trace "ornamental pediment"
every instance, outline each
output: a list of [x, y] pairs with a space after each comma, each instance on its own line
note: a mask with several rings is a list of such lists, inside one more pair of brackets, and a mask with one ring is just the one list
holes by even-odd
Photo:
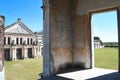
[[22, 26], [18, 24], [17, 24], [15, 25], [14, 25], [9, 28], [5, 29], [5, 33], [13, 33], [26, 34], [32, 34], [29, 32], [30, 31], [26, 29]]

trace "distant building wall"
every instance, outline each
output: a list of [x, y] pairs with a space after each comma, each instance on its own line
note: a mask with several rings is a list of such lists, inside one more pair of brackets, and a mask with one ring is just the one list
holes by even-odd
[[21, 19], [18, 19], [18, 21], [6, 27], [4, 33], [5, 31], [4, 40], [4, 47], [5, 55], [4, 53], [5, 59], [6, 60], [13, 60], [13, 61], [17, 59], [25, 59], [30, 58], [41, 57], [42, 55], [42, 48], [43, 46], [42, 41], [42, 37], [44, 37], [40, 35], [42, 34], [38, 35], [40, 34], [35, 34], [26, 26], [22, 23]]

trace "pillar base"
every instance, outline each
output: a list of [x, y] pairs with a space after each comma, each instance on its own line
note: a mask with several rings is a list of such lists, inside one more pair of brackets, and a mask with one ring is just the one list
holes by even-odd
[[44, 73], [41, 73], [39, 74], [41, 77], [42, 78], [49, 76], [51, 76]]
[[24, 57], [24, 59], [28, 59], [28, 57]]
[[12, 61], [16, 61], [16, 58], [12, 58]]

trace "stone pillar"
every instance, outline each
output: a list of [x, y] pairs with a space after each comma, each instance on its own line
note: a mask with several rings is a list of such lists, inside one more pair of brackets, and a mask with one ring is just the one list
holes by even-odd
[[36, 55], [36, 50], [35, 45], [32, 49], [32, 55], [35, 59]]
[[119, 45], [118, 58], [118, 70], [120, 74], [120, 5], [117, 9], [117, 13], [118, 21], [118, 44], [119, 42], [118, 46]]
[[15, 61], [16, 59], [16, 48], [11, 49], [13, 50], [12, 53], [12, 61]]
[[40, 51], [40, 46], [38, 44], [37, 49], [37, 57], [40, 57], [40, 52], [39, 49]]
[[8, 37], [6, 37], [6, 45], [8, 45]]
[[[4, 16], [0, 16], [0, 73], [4, 74], [3, 73], [4, 69], [4, 27], [5, 17]], [[3, 75], [2, 77], [4, 77]], [[2, 78], [1, 80], [3, 80]]]
[[25, 44], [27, 44], [27, 38], [25, 38]]
[[32, 47], [32, 57], [34, 57], [34, 47]]
[[28, 57], [28, 53], [27, 55], [28, 49], [29, 48], [24, 48], [24, 59], [27, 59]]
[[43, 57], [43, 64], [44, 62], [43, 67], [43, 74], [41, 74], [41, 77], [50, 76], [51, 75], [51, 71], [50, 58], [50, 46], [49, 48], [50, 44], [50, 37], [49, 39], [50, 35], [50, 24], [49, 26], [50, 21], [49, 20], [50, 16], [49, 12], [50, 14], [49, 4], [49, 0], [43, 0], [43, 10], [44, 14], [43, 27], [44, 28], [43, 35], [44, 35], [43, 39], [44, 47], [45, 45], [44, 50], [45, 54], [43, 55], [44, 59]]
[[34, 57], [36, 57], [37, 53], [36, 55], [36, 50], [38, 49], [34, 48]]
[[10, 60], [12, 60], [13, 56], [12, 58], [13, 52], [13, 50], [11, 46], [10, 48]]
[[16, 36], [14, 39], [14, 43], [16, 46]]
[[39, 56], [42, 57], [42, 46], [40, 46], [39, 51]]

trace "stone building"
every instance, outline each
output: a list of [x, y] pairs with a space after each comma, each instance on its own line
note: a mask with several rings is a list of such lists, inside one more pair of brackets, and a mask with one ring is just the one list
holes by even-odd
[[43, 53], [43, 32], [37, 32], [39, 33], [35, 33], [37, 37], [37, 44], [38, 42], [37, 46], [38, 50], [37, 48], [37, 57], [41, 57]]
[[100, 40], [94, 40], [94, 49], [103, 48], [102, 41]]
[[103, 48], [103, 45], [101, 40], [100, 37], [96, 37], [95, 35], [94, 40], [94, 49], [101, 48]]
[[40, 51], [42, 47], [41, 47], [39, 43], [40, 43], [42, 38], [38, 37], [39, 35], [34, 34], [21, 20], [22, 19], [18, 19], [18, 21], [6, 27], [5, 26], [4, 33], [4, 52], [5, 50], [4, 54], [5, 60], [13, 60], [13, 61], [17, 59], [21, 59], [34, 58], [40, 56], [41, 56], [41, 55]]

